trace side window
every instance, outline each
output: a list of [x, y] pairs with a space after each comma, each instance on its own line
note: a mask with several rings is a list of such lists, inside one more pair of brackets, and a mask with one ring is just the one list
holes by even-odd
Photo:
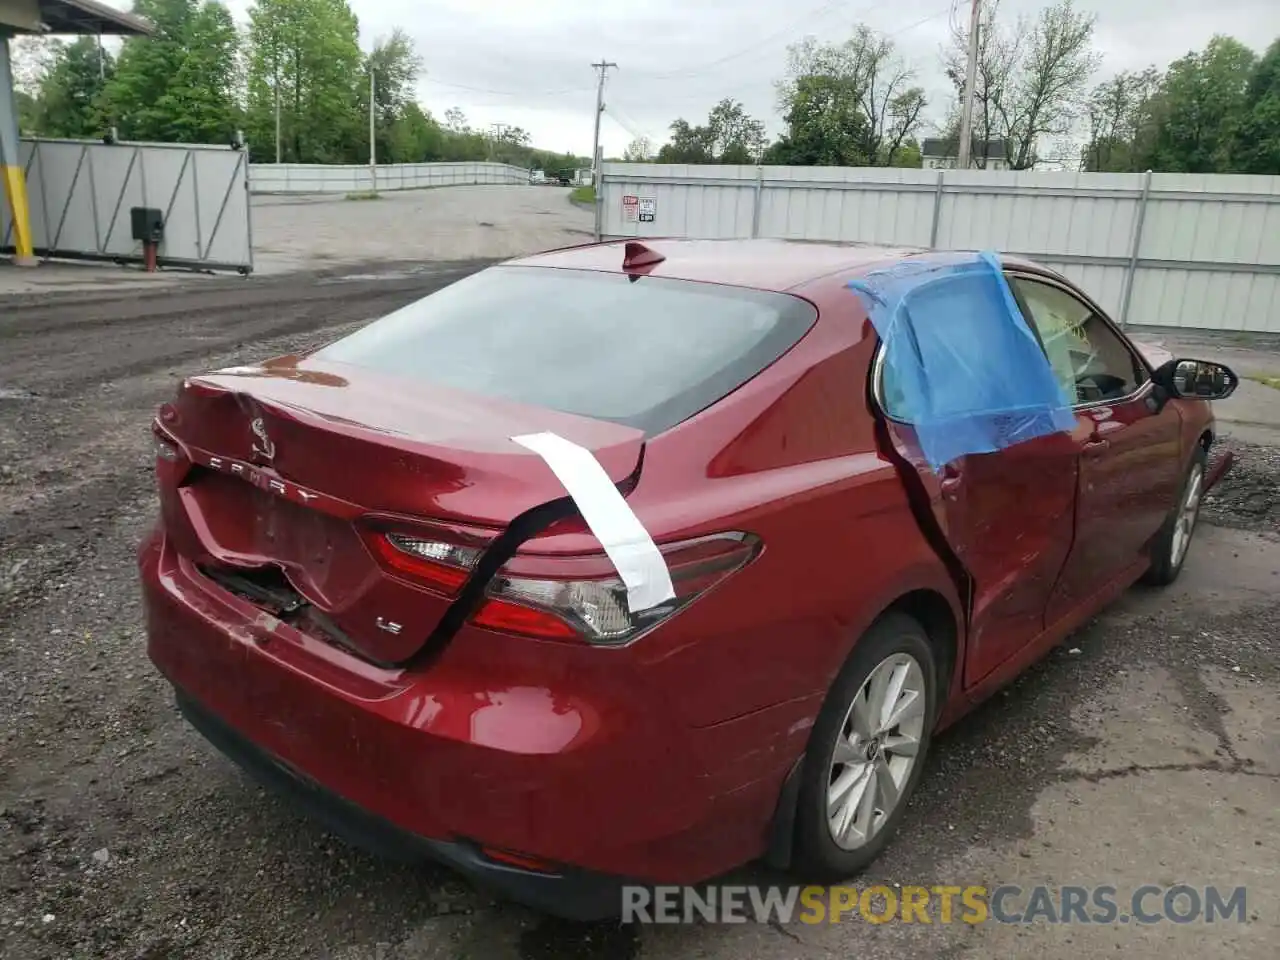
[[896, 377], [886, 363], [881, 370], [880, 398], [885, 412], [890, 418], [909, 423], [914, 423], [913, 413], [907, 400], [907, 396], [898, 383]]
[[1039, 336], [1054, 372], [1069, 398], [1077, 405], [1120, 399], [1134, 392], [1145, 379], [1141, 366], [1128, 347], [1090, 306], [1059, 287], [1019, 277], [1010, 277], [1011, 285], [1029, 314], [1028, 319]]

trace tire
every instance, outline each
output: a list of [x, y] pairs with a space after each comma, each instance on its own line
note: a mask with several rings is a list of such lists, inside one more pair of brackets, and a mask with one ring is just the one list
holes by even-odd
[[1144, 583], [1154, 586], [1165, 586], [1173, 583], [1180, 574], [1192, 541], [1198, 520], [1208, 456], [1207, 449], [1198, 444], [1179, 491], [1177, 503], [1153, 541], [1151, 548], [1151, 566], [1142, 579]]
[[[813, 882], [834, 883], [858, 873], [875, 859], [892, 838], [923, 771], [939, 704], [935, 654], [923, 626], [910, 616], [893, 611], [876, 622], [858, 642], [829, 691], [811, 735], [802, 768], [796, 816], [793, 870]], [[863, 711], [853, 712], [858, 702], [865, 706], [871, 699], [870, 713], [875, 713], [875, 700], [893, 700], [908, 720], [880, 732]], [[900, 697], [876, 697], [877, 684], [889, 682], [889, 692], [901, 677]], [[886, 775], [893, 784], [891, 808], [885, 809], [881, 781]], [[845, 803], [828, 804], [830, 790], [839, 783], [845, 787], [838, 795]], [[837, 765], [836, 750], [839, 745], [846, 762]], [[866, 802], [849, 807], [848, 802], [856, 795]], [[916, 693], [909, 706], [905, 692], [909, 690]]]

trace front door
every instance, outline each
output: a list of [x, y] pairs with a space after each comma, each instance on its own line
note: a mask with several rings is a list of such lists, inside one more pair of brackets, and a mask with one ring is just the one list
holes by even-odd
[[1050, 624], [1086, 604], [1143, 560], [1147, 548], [1175, 503], [1181, 476], [1180, 447], [1181, 419], [1174, 406], [1157, 404], [1147, 367], [1096, 308], [1049, 278], [1027, 275], [1011, 275], [1011, 285], [1028, 321], [1038, 332], [1055, 373], [1074, 403], [1078, 421], [1079, 489], [1074, 530], [1074, 544], [1048, 606], [1046, 622]]

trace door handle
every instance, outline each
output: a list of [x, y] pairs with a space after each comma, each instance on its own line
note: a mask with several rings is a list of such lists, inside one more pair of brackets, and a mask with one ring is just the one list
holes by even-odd
[[1094, 436], [1083, 443], [1083, 450], [1087, 453], [1099, 453], [1108, 449], [1110, 445], [1110, 441], [1104, 438]]
[[942, 468], [940, 476], [940, 486], [944, 495], [953, 496], [957, 493], [961, 485], [962, 479], [962, 475], [959, 469], [951, 465], [947, 465]]

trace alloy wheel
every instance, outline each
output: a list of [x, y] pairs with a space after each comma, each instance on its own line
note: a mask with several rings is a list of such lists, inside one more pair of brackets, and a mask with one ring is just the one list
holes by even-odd
[[1190, 543], [1196, 525], [1203, 492], [1203, 467], [1197, 463], [1189, 476], [1185, 495], [1175, 522], [1171, 547], [1171, 557], [1172, 565], [1175, 569], [1182, 563]]
[[924, 672], [916, 658], [899, 652], [883, 660], [872, 670], [852, 701], [832, 751], [827, 796], [827, 820], [833, 842], [843, 850], [856, 850], [874, 839], [898, 806], [915, 767], [925, 730], [928, 702]]

